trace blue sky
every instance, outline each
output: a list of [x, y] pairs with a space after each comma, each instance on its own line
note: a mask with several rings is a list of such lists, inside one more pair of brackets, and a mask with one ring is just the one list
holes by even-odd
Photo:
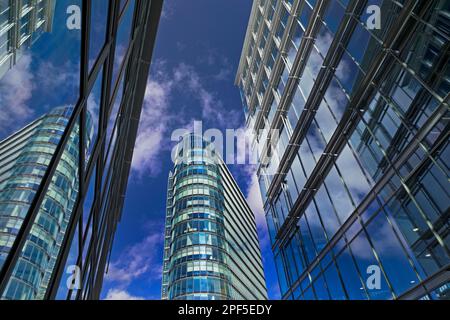
[[[252, 0], [199, 0], [191, 1], [171, 0], [165, 2], [153, 58], [153, 63], [147, 90], [142, 118], [123, 216], [116, 235], [109, 274], [104, 282], [103, 297], [160, 299], [163, 234], [167, 176], [172, 167], [170, 152], [173, 145], [170, 140], [172, 131], [177, 128], [191, 127], [194, 120], [202, 120], [204, 129], [215, 128], [221, 129], [242, 127], [245, 123], [238, 89], [233, 84], [238, 65], [251, 8]], [[258, 186], [250, 168], [236, 165], [230, 167], [241, 189], [258, 215], [258, 224], [267, 283], [270, 298], [279, 298], [279, 291], [264, 219], [261, 215], [262, 210]]]
[[[236, 129], [244, 127], [244, 116], [238, 88], [233, 85], [252, 4], [251, 0], [166, 0], [158, 32], [151, 71], [148, 83], [124, 212], [116, 234], [109, 272], [104, 281], [103, 298], [131, 298], [160, 299], [162, 255], [167, 177], [172, 167], [170, 152], [173, 145], [170, 140], [173, 129], [192, 127], [194, 119], [203, 121], [203, 128]], [[52, 32], [43, 34], [19, 60], [17, 64], [0, 82], [0, 140], [54, 108], [65, 105], [73, 105], [77, 102], [79, 86], [79, 72], [80, 32], [66, 28], [67, 9], [68, 5], [80, 5], [82, 0], [57, 0]], [[273, 299], [279, 298], [279, 291], [262, 208], [258, 184], [254, 174], [254, 167], [239, 165], [230, 168], [242, 190], [257, 215], [257, 219], [269, 295]], [[106, 0], [95, 0], [93, 15], [95, 34], [91, 42], [93, 58], [100, 50], [105, 21]], [[95, 85], [87, 106], [92, 111], [96, 110], [101, 87]], [[119, 57], [126, 46], [126, 38], [120, 37], [118, 53]], [[130, 20], [131, 16], [126, 15], [124, 20]], [[128, 31], [121, 30], [120, 35]]]
[[0, 80], [0, 139], [4, 138], [13, 132], [55, 107], [76, 104], [79, 92], [79, 79], [81, 39], [79, 30], [68, 30], [66, 26], [66, 8], [72, 4], [80, 4], [81, 0], [58, 0], [56, 6], [52, 32], [42, 34], [29, 50], [25, 50], [15, 66]]

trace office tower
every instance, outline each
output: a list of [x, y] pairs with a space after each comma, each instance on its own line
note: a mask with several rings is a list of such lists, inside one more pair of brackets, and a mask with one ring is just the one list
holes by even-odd
[[55, 4], [55, 0], [23, 1], [14, 0], [10, 1], [0, 1], [0, 79], [4, 76], [6, 72], [14, 66], [26, 48], [30, 47], [34, 42], [44, 32], [51, 32]]
[[281, 1], [254, 1], [236, 81], [240, 89], [248, 126], [255, 134], [254, 142], [260, 156], [258, 174], [282, 295], [286, 299], [448, 299], [450, 286], [449, 185], [449, 99], [450, 77], [449, 54], [449, 1], [340, 1], [301, 0]]
[[[53, 110], [0, 143], [0, 268], [6, 258], [25, 215], [35, 195], [67, 123], [74, 108], [68, 107], [61, 107]], [[37, 217], [37, 222], [31, 230], [31, 235], [25, 245], [6, 291], [2, 298], [9, 299], [31, 299], [42, 298], [53, 270], [55, 261], [58, 253], [79, 192], [78, 187], [79, 181], [77, 161], [79, 157], [79, 130], [77, 126], [70, 136], [66, 148], [60, 160], [65, 164], [57, 169], [42, 206]], [[88, 149], [93, 132], [91, 117], [88, 117], [88, 132], [92, 132], [87, 138], [86, 145]]]
[[[2, 111], [0, 115], [0, 134], [7, 128], [12, 135], [0, 144], [0, 260], [0, 298], [5, 299], [99, 299], [115, 233], [122, 211], [155, 38], [162, 7], [161, 0], [93, 1], [59, 0], [55, 2], [54, 21], [62, 26], [44, 34], [29, 48], [27, 62], [24, 67], [25, 57], [0, 80], [0, 101], [16, 105], [22, 117], [44, 114], [50, 103], [68, 107], [55, 109], [21, 129], [15, 127]], [[65, 28], [69, 7], [80, 12], [80, 28]], [[22, 99], [20, 105], [15, 104], [15, 99]], [[29, 2], [39, 5], [39, 1]]]
[[188, 134], [177, 147], [174, 169], [170, 174], [167, 197], [166, 223], [162, 291], [162, 299], [179, 300], [201, 300], [266, 299], [267, 295], [254, 215], [224, 162], [210, 151], [206, 142], [200, 136]]

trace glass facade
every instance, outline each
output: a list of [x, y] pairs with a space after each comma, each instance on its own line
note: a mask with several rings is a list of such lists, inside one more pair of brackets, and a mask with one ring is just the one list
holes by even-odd
[[[283, 299], [448, 299], [450, 252], [449, 199], [449, 114], [450, 68], [449, 60], [450, 30], [450, 5], [446, 0], [420, 1], [299, 0], [283, 1], [268, 0], [254, 2], [236, 81], [240, 89], [248, 128], [253, 130], [255, 150], [277, 150], [260, 154], [258, 174]], [[375, 4], [381, 10], [377, 17], [368, 9]], [[277, 129], [279, 138], [275, 140], [267, 133]], [[373, 19], [379, 20], [379, 28], [371, 26]]]
[[0, 78], [10, 69], [15, 65], [21, 54], [37, 40], [43, 32], [51, 32], [56, 0], [30, 0], [26, 1], [16, 0], [2, 0], [0, 3]]
[[174, 169], [170, 174], [168, 188], [162, 290], [162, 299], [193, 300], [203, 300], [266, 299], [267, 295], [254, 216], [225, 164], [219, 159], [208, 151], [207, 144], [201, 137], [187, 135], [179, 145], [176, 151], [177, 156]]
[[116, 229], [121, 216], [153, 49], [162, 6], [162, 0], [60, 0], [54, 1], [37, 0], [0, 1], [0, 45], [4, 54], [0, 59], [0, 224], [0, 299], [99, 299]]
[[[0, 143], [0, 168], [2, 168], [0, 186], [0, 269], [9, 252], [27, 211], [30, 206], [53, 154], [68, 122], [72, 107], [56, 109], [12, 136]], [[77, 161], [79, 157], [79, 128], [76, 127], [70, 137], [48, 191], [42, 206], [19, 259], [5, 293], [2, 299], [42, 299], [49, 282], [59, 250], [79, 192], [78, 186], [79, 180]], [[88, 128], [92, 128], [92, 118], [88, 116]], [[87, 148], [89, 147], [92, 134], [87, 137]]]

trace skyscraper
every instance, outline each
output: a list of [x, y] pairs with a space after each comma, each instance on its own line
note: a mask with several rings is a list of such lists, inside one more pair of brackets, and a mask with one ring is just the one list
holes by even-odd
[[[0, 143], [0, 269], [9, 252], [15, 236], [19, 229], [34, 197], [66, 126], [73, 108], [69, 107], [61, 107], [54, 110], [24, 128]], [[33, 299], [42, 298], [48, 285], [60, 247], [77, 199], [79, 179], [77, 161], [79, 157], [79, 129], [77, 126], [71, 135], [61, 160], [65, 164], [57, 169], [37, 217], [37, 222], [32, 229], [5, 293], [2, 299]], [[88, 117], [88, 133], [86, 147], [89, 148], [93, 130], [91, 117]]]
[[55, 0], [25, 1], [14, 0], [10, 1], [0, 1], [0, 79], [10, 69], [15, 65], [20, 56], [26, 48], [32, 45], [33, 43], [42, 33], [51, 31], [55, 4]]
[[200, 137], [192, 134], [185, 137], [176, 150], [176, 157], [174, 171], [170, 173], [168, 186], [162, 291], [162, 299], [201, 300], [266, 299], [267, 295], [259, 245], [254, 216], [227, 167], [221, 159], [209, 152], [207, 143]]
[[450, 80], [449, 50], [450, 42], [450, 9], [448, 1], [384, 1], [256, 0], [253, 5], [236, 81], [240, 89], [248, 128], [253, 131], [261, 162], [258, 174], [283, 299], [448, 299], [450, 286], [449, 163], [449, 102]]
[[[0, 117], [0, 133], [14, 133], [0, 144], [0, 298], [5, 299], [99, 299], [116, 229], [121, 216], [154, 44], [162, 6], [162, 0], [91, 1], [59, 0], [54, 2], [53, 21], [60, 26], [44, 34], [26, 51], [27, 59], [23, 58], [0, 81], [0, 99], [2, 106]], [[13, 117], [18, 122], [34, 114], [43, 114], [48, 104], [72, 106], [56, 109], [20, 130], [9, 117]], [[19, 1], [25, 7], [41, 7], [52, 1]], [[78, 18], [80, 26], [68, 27], [67, 19], [71, 17], [69, 8], [73, 9], [74, 20]], [[22, 26], [30, 9], [24, 10]], [[17, 1], [2, 1], [13, 7]]]

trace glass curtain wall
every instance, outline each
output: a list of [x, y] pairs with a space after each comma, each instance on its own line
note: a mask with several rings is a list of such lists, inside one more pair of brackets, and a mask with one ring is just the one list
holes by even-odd
[[[450, 40], [449, 25], [450, 9], [448, 1], [396, 1], [388, 0], [372, 1], [269, 0], [255, 1], [247, 33], [236, 82], [240, 89], [248, 126], [253, 132], [258, 150], [264, 150], [264, 145], [276, 145], [277, 155], [263, 154], [269, 161], [260, 164], [258, 175], [282, 293], [284, 299], [448, 299], [450, 251], [448, 129], [450, 79], [449, 50]], [[267, 133], [270, 129], [279, 131], [280, 140], [273, 141]], [[371, 282], [373, 271], [377, 273], [376, 287]]]
[[139, 0], [29, 0], [5, 0], [0, 2], [0, 163], [5, 164], [0, 170], [0, 298], [5, 299], [98, 299], [116, 227], [121, 214], [122, 204], [120, 198], [112, 195], [125, 193], [129, 169], [125, 164], [131, 159], [143, 97], [140, 84], [147, 81], [148, 65], [140, 62], [150, 60], [162, 5], [162, 0], [143, 1]]

